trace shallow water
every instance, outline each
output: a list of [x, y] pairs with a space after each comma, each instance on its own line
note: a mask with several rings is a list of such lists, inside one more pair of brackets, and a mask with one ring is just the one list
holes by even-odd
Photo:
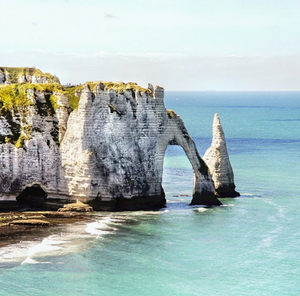
[[95, 214], [93, 222], [82, 222], [57, 229], [48, 237], [11, 245], [0, 249], [0, 295], [299, 295], [300, 249], [299, 181], [300, 131], [300, 93], [275, 93], [171, 92], [166, 94], [166, 106], [176, 111], [183, 119], [189, 132], [193, 137], [202, 156], [211, 143], [211, 127], [214, 113], [218, 112], [224, 129], [231, 161], [235, 174], [236, 186], [242, 197], [234, 199], [221, 199], [225, 206], [213, 208], [190, 207], [193, 182], [192, 169], [181, 148], [176, 146], [169, 146], [165, 159], [164, 184], [168, 202], [167, 208], [157, 211], [142, 212], [106, 213]]

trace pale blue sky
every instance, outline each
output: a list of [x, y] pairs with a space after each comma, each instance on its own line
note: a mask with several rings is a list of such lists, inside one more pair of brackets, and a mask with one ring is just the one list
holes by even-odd
[[1, 12], [0, 17], [1, 38], [0, 49], [0, 66], [35, 66], [44, 71], [52, 72], [59, 76], [63, 83], [70, 82], [79, 83], [88, 80], [112, 80], [135, 81], [143, 85], [150, 82], [164, 86], [168, 90], [203, 90], [207, 89], [226, 90], [300, 90], [299, 76], [300, 70], [300, 0], [174, 0], [113, 0], [109, 1], [83, 0], [25, 0], [0, 1]]

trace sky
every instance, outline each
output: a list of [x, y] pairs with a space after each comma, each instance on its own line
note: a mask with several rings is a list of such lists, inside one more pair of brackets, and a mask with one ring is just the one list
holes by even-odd
[[49, 72], [58, 76], [63, 84], [68, 83], [77, 84], [93, 80], [135, 82], [145, 87], [149, 83], [162, 86], [167, 90], [180, 90], [269, 91], [300, 91], [300, 0], [294, 0], [109, 0], [47, 0], [0, 0], [0, 66], [34, 66], [45, 72]]

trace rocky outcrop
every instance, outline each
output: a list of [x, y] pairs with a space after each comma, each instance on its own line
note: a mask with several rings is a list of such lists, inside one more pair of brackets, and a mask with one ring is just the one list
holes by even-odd
[[[165, 206], [166, 201], [162, 186], [163, 162], [167, 145], [181, 145], [194, 168], [194, 188], [192, 204], [215, 205], [221, 204], [214, 194], [214, 185], [207, 166], [200, 156], [180, 117], [173, 111], [164, 109], [164, 88], [150, 86], [144, 89], [135, 84], [92, 82], [68, 91], [55, 87], [43, 90], [39, 87], [24, 89], [26, 85], [18, 90], [24, 100], [19, 104], [11, 104], [11, 99], [18, 103], [19, 98], [6, 99], [2, 103], [0, 118], [0, 199], [18, 195], [20, 202], [30, 200], [44, 207], [49, 197], [65, 199], [69, 202], [77, 200], [88, 203], [96, 210], [129, 210], [159, 208]], [[76, 102], [76, 96], [80, 96], [79, 105], [72, 103], [74, 110], [70, 113], [70, 95]], [[46, 200], [43, 192], [49, 196]]]
[[59, 208], [58, 211], [59, 212], [73, 212], [71, 211], [80, 212], [92, 212], [93, 210], [94, 209], [90, 206], [79, 201], [75, 202], [77, 203], [72, 203], [64, 205], [63, 208]]
[[26, 219], [22, 220], [14, 220], [10, 222], [9, 221], [9, 226], [14, 225], [20, 225], [37, 226], [50, 226], [50, 222], [48, 221], [37, 219]]
[[235, 191], [234, 176], [227, 149], [225, 137], [224, 133], [218, 114], [215, 114], [213, 122], [213, 137], [211, 146], [206, 152], [203, 158], [208, 166], [212, 176], [214, 183], [217, 197], [236, 197], [240, 195], [239, 193]]
[[34, 84], [39, 83], [60, 83], [58, 77], [55, 76], [48, 73], [45, 73], [38, 69], [34, 67], [0, 67], [0, 86], [1, 84], [24, 83], [30, 83]]

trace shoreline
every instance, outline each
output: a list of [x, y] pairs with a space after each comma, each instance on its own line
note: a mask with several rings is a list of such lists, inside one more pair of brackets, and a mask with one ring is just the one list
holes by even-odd
[[17, 243], [25, 239], [32, 238], [38, 238], [46, 236], [52, 233], [59, 226], [66, 224], [72, 224], [77, 222], [86, 221], [92, 220], [93, 215], [91, 215], [91, 212], [68, 212], [46, 211], [31, 211], [22, 211], [0, 212], [0, 248], [12, 244]]

